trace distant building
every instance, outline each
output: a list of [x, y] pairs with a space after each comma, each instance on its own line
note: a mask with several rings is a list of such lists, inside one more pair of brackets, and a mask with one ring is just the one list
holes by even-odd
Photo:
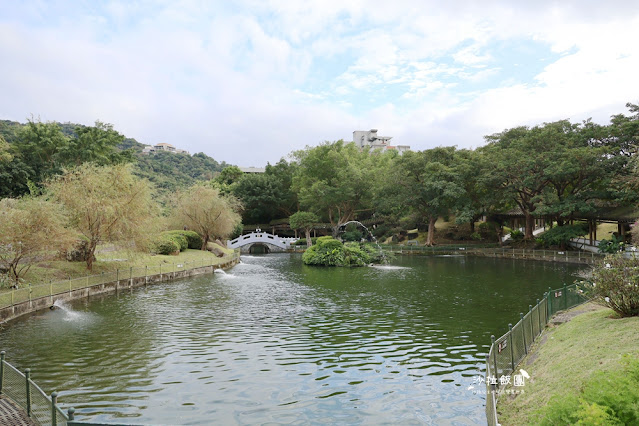
[[177, 153], [181, 153], [185, 154], [190, 155], [188, 151], [182, 149], [176, 148], [172, 145], [167, 143], [160, 143], [153, 146], [147, 145], [144, 148], [142, 152], [144, 154], [148, 154], [162, 151], [166, 152]]
[[391, 145], [389, 141], [393, 138], [389, 136], [381, 136], [377, 135], [378, 129], [372, 129], [368, 131], [353, 131], [353, 141], [361, 150], [365, 147], [371, 147], [372, 149], [397, 150], [400, 154], [411, 149], [409, 145]]
[[244, 173], [265, 173], [265, 168], [253, 167], [239, 167], [240, 170]]

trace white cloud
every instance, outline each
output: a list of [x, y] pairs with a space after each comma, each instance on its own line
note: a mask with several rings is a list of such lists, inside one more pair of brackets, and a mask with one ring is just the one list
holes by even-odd
[[[609, 115], [623, 111], [625, 102], [638, 100], [635, 81], [639, 62], [639, 8], [632, 2], [546, 2], [462, 1], [444, 5], [440, 2], [342, 0], [297, 2], [272, 1], [212, 2], [187, 1], [111, 2], [81, 6], [47, 2], [10, 5], [0, 20], [0, 56], [5, 61], [0, 70], [0, 118], [23, 120], [32, 113], [45, 119], [91, 124], [96, 118], [113, 123], [118, 130], [145, 143], [165, 141], [193, 152], [203, 151], [217, 159], [241, 165], [264, 165], [300, 148], [325, 140], [348, 139], [356, 128], [378, 128], [381, 133], [394, 136], [393, 142], [421, 149], [442, 144], [480, 145], [483, 135], [518, 125], [567, 118], [579, 120], [592, 116], [604, 123]], [[514, 64], [501, 60], [496, 42], [533, 42], [539, 49], [530, 51], [531, 60], [558, 58], [536, 73], [508, 75]]]

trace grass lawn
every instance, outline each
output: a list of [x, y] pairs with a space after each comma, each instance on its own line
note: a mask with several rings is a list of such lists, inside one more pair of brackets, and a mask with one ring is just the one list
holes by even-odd
[[[204, 259], [218, 259], [212, 252], [188, 249], [176, 256], [166, 255], [152, 255], [148, 253], [129, 252], [125, 250], [109, 250], [109, 247], [103, 247], [98, 249], [92, 271], [87, 271], [85, 262], [71, 262], [64, 260], [48, 261], [32, 266], [29, 271], [24, 277], [24, 281], [20, 286], [22, 287], [29, 283], [34, 285], [62, 280], [109, 272], [113, 272], [118, 269], [125, 270], [132, 267], [157, 266], [161, 264], [166, 265], [173, 265], [173, 263], [186, 264]], [[226, 254], [233, 254], [233, 249], [219, 248]]]
[[535, 413], [540, 407], [544, 407], [553, 395], [565, 396], [571, 394], [576, 395], [594, 371], [613, 371], [622, 369], [621, 359], [624, 354], [639, 356], [639, 317], [625, 318], [614, 318], [612, 310], [590, 303], [572, 309], [567, 313], [583, 311], [569, 321], [557, 326], [551, 326], [534, 344], [531, 352], [518, 367], [525, 370], [530, 376], [522, 388], [524, 392], [516, 395], [501, 395], [497, 406], [500, 424], [507, 425], [537, 424], [539, 420]]

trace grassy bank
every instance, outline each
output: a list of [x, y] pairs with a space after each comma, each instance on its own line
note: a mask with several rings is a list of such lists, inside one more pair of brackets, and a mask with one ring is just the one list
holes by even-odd
[[556, 395], [563, 399], [573, 395], [577, 396], [594, 372], [601, 371], [610, 372], [621, 371], [624, 367], [623, 358], [626, 353], [634, 357], [639, 356], [639, 317], [616, 319], [612, 310], [590, 303], [574, 308], [563, 315], [563, 319], [569, 321], [556, 326], [551, 326], [533, 346], [531, 351], [518, 368], [524, 369], [530, 376], [523, 388], [509, 388], [512, 390], [523, 389], [523, 393], [501, 396], [498, 403], [499, 422], [503, 425], [539, 424], [541, 419], [538, 409], [544, 407]]
[[[118, 269], [123, 270], [138, 267], [163, 265], [186, 264], [204, 259], [213, 259], [217, 258], [212, 252], [188, 249], [176, 256], [170, 255], [153, 255], [149, 253], [130, 252], [125, 250], [114, 250], [111, 246], [100, 247], [96, 255], [96, 260], [93, 265], [93, 271], [88, 271], [84, 262], [71, 262], [64, 260], [58, 260], [43, 262], [31, 267], [20, 286], [30, 284], [34, 285], [68, 279], [103, 273], [113, 272]], [[233, 254], [233, 249], [219, 248], [226, 254]], [[0, 292], [9, 290], [0, 288]]]

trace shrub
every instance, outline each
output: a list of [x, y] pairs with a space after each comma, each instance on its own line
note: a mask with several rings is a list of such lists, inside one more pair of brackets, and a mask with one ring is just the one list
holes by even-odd
[[315, 245], [312, 246], [305, 251], [302, 257], [303, 262], [308, 265], [329, 266], [344, 266], [344, 247], [341, 242], [330, 237], [320, 237]]
[[595, 372], [582, 388], [581, 392], [577, 395], [554, 395], [547, 406], [537, 411], [537, 415], [541, 417], [537, 423], [546, 425], [569, 424], [598, 425], [620, 425], [639, 424], [639, 359], [634, 359], [624, 354], [623, 369], [611, 372], [601, 371]]
[[571, 239], [583, 236], [588, 233], [588, 223], [579, 223], [572, 225], [567, 225], [554, 227], [540, 235], [539, 239], [544, 246], [548, 246], [555, 245], [564, 247]]
[[482, 239], [481, 233], [475, 232], [470, 235], [470, 239], [478, 241]]
[[201, 249], [203, 244], [203, 240], [202, 238], [197, 232], [193, 231], [180, 231], [182, 235], [184, 235], [186, 238], [188, 242], [188, 248], [191, 249], [195, 249], [199, 250]]
[[344, 264], [352, 266], [365, 266], [369, 264], [372, 260], [368, 252], [364, 249], [356, 242], [352, 242], [344, 244]]
[[156, 240], [154, 244], [154, 249], [155, 253], [165, 255], [169, 255], [179, 253], [180, 249], [180, 246], [174, 239], [167, 236], [163, 236]]
[[516, 242], [521, 241], [524, 239], [524, 234], [522, 231], [516, 230], [512, 230], [510, 233], [510, 237], [512, 241]]
[[587, 292], [601, 303], [612, 309], [618, 314], [623, 317], [634, 316], [639, 316], [639, 260], [626, 258], [620, 255], [611, 255], [605, 257], [603, 265], [594, 268], [592, 274], [590, 283], [584, 283]]
[[184, 231], [166, 231], [161, 234], [162, 238], [170, 239], [174, 241], [179, 247], [179, 251], [183, 251], [187, 249], [189, 245], [187, 238], [181, 233]]
[[603, 239], [599, 242], [598, 249], [599, 253], [606, 253], [611, 254], [619, 252], [624, 250], [624, 243], [622, 238], [617, 236], [613, 235], [611, 240]]
[[[307, 242], [305, 238], [299, 238], [294, 244], [294, 245], [301, 246], [306, 246], [307, 244]], [[311, 240], [311, 241], [314, 246], [317, 242], [317, 237], [312, 237]]]

